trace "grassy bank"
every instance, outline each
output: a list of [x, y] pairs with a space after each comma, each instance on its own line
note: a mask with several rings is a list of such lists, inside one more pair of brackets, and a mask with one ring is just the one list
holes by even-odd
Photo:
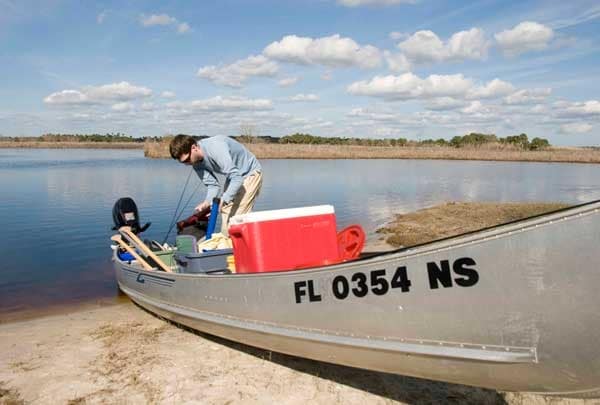
[[[534, 151], [520, 150], [509, 145], [483, 145], [479, 147], [471, 147], [457, 148], [445, 146], [372, 146], [346, 145], [322, 145], [250, 143], [245, 145], [260, 159], [424, 159], [459, 160], [514, 161], [549, 162], [600, 163], [600, 150], [596, 150], [581, 148], [551, 148], [541, 151]], [[155, 158], [170, 158], [167, 141], [160, 142], [148, 141], [144, 145], [144, 152], [146, 157]]]
[[478, 230], [484, 228], [521, 219], [567, 207], [567, 205], [559, 203], [463, 203], [451, 202], [445, 204], [402, 215], [398, 214], [386, 227], [378, 229], [377, 233], [381, 234], [387, 243], [395, 247], [410, 246], [428, 242], [438, 239]]
[[[546, 162], [589, 163], [600, 163], [600, 150], [587, 148], [564, 148], [552, 147], [539, 151], [522, 150], [511, 146], [498, 144], [456, 148], [447, 146], [371, 146], [349, 145], [285, 144], [257, 143], [249, 143], [245, 145], [260, 159], [422, 159], [455, 160], [514, 161]], [[155, 141], [137, 142], [92, 142], [4, 141], [0, 143], [0, 148], [96, 149], [143, 149], [145, 157], [154, 158], [170, 158], [168, 150], [168, 141], [159, 142]]]
[[58, 142], [36, 141], [25, 141], [21, 142], [9, 141], [2, 141], [0, 144], [0, 148], [20, 148], [43, 149], [142, 149], [144, 144], [139, 142]]

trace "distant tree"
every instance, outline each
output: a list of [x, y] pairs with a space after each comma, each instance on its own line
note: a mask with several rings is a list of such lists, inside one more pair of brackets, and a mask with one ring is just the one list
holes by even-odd
[[245, 143], [253, 143], [255, 142], [255, 138], [258, 136], [258, 132], [254, 124], [245, 123], [240, 125], [240, 137], [239, 135], [240, 141], [241, 141]]
[[519, 134], [521, 135], [509, 136], [505, 137], [507, 138], [501, 139], [502, 144], [503, 143], [514, 145], [523, 149], [529, 149], [529, 143], [528, 136], [524, 133]]
[[542, 150], [547, 148], [551, 146], [547, 139], [536, 137], [534, 138], [533, 138], [529, 146], [530, 151], [531, 150]]

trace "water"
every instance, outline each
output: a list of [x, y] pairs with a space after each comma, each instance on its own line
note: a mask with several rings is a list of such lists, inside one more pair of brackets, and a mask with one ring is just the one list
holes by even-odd
[[[0, 149], [0, 189], [2, 193], [0, 208], [0, 251], [2, 260], [0, 286], [0, 320], [10, 313], [62, 304], [116, 297], [118, 292], [110, 260], [109, 238], [112, 234], [112, 207], [117, 198], [131, 196], [138, 205], [142, 222], [152, 221], [152, 225], [143, 236], [161, 241], [168, 229], [183, 186], [191, 169], [170, 160], [147, 160], [139, 150], [30, 150]], [[600, 198], [600, 165], [497, 162], [402, 160], [263, 160], [264, 185], [255, 210], [260, 210], [324, 204], [334, 204], [339, 228], [359, 222], [371, 238], [375, 238], [374, 231], [398, 213], [403, 213], [447, 201], [528, 201], [580, 203]], [[197, 190], [190, 202], [185, 217], [203, 197], [204, 189], [193, 173], [184, 203], [193, 190]]]

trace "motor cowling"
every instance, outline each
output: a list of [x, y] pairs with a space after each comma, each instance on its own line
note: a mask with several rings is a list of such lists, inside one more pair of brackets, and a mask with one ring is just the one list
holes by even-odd
[[114, 225], [113, 230], [117, 230], [124, 226], [129, 226], [134, 234], [138, 234], [146, 230], [151, 224], [150, 222], [141, 227], [139, 217], [137, 206], [132, 198], [128, 197], [124, 197], [117, 200], [114, 205], [112, 213]]

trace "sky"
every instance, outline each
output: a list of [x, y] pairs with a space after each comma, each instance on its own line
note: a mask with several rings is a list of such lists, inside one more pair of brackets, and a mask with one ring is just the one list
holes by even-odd
[[183, 133], [198, 135], [237, 135], [241, 133], [278, 137], [298, 132], [330, 137], [437, 139], [477, 132], [503, 137], [523, 133], [548, 139], [553, 146], [600, 146], [600, 3], [596, 0], [553, 1], [503, 0], [459, 1], [425, 0], [284, 0], [142, 1], [0, 0], [0, 136], [37, 136], [47, 133], [123, 133], [136, 137]]

